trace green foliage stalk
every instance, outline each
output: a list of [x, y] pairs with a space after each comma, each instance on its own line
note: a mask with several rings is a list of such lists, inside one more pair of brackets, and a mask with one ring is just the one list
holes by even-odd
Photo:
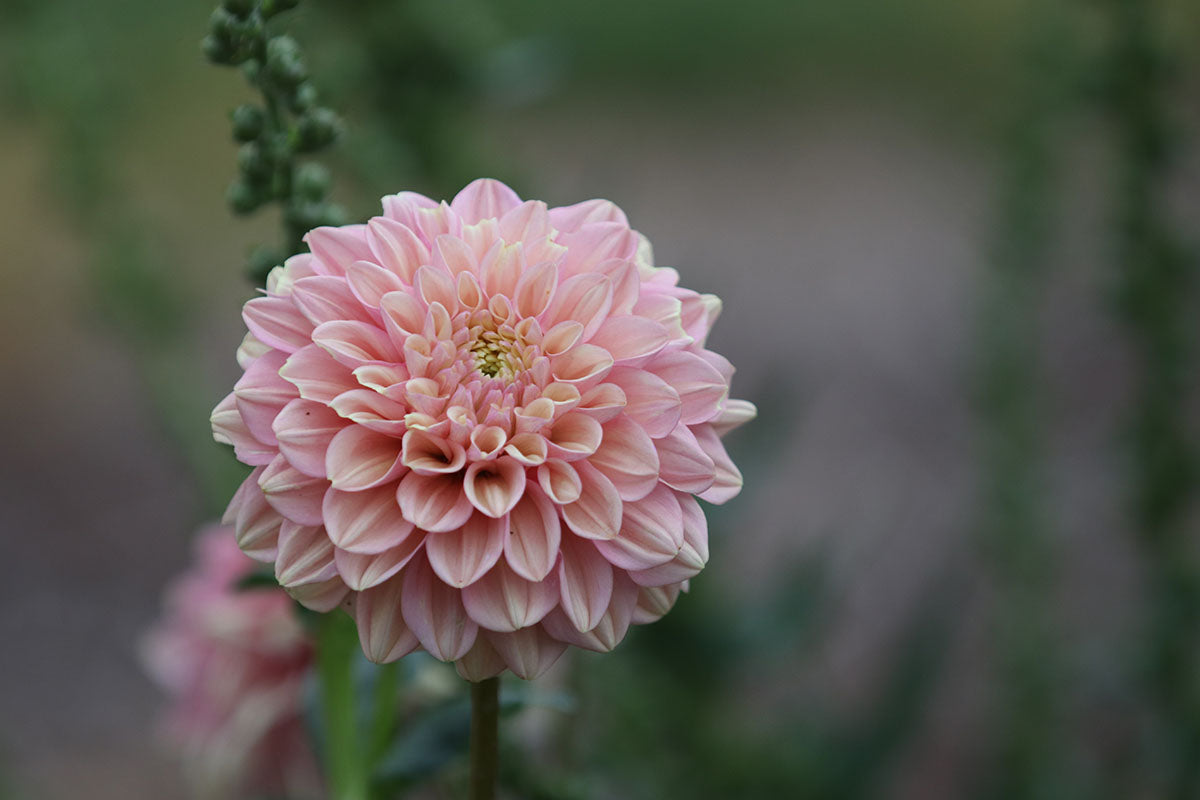
[[1168, 196], [1181, 151], [1172, 111], [1176, 54], [1168, 49], [1164, 28], [1165, 6], [1153, 0], [1108, 0], [1104, 5], [1109, 37], [1104, 105], [1114, 136], [1116, 171], [1112, 197], [1118, 308], [1137, 359], [1135, 398], [1128, 422], [1131, 515], [1148, 577], [1148, 615], [1140, 674], [1153, 717], [1142, 753], [1151, 795], [1180, 800], [1200, 796], [1200, 662], [1196, 653], [1200, 632], [1200, 572], [1196, 559], [1195, 519], [1198, 452], [1189, 414], [1196, 400], [1197, 289], [1195, 256], [1174, 226]]
[[1060, 557], [1054, 545], [1046, 492], [1045, 378], [1041, 358], [1045, 302], [1058, 212], [1064, 125], [1073, 97], [1072, 33], [1062, 2], [1052, 1], [1026, 7], [1031, 21], [1021, 57], [1021, 73], [999, 189], [997, 219], [979, 315], [977, 341], [977, 409], [981, 438], [983, 506], [978, 543], [982, 563], [995, 593], [990, 622], [993, 630], [992, 757], [985, 795], [1013, 800], [1062, 797], [1061, 777], [1063, 718], [1060, 688], [1062, 660], [1051, 611]]

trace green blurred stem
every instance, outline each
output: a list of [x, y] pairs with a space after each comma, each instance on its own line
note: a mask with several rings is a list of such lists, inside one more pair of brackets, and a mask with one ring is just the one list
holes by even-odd
[[372, 763], [377, 763], [386, 750], [396, 727], [397, 696], [399, 688], [399, 662], [377, 665], [378, 674], [374, 694], [374, 705], [369, 736], [369, 756]]
[[325, 769], [328, 780], [331, 800], [369, 800], [369, 783], [364, 750], [359, 744], [355, 711], [356, 707], [353, 668], [355, 649], [358, 645], [354, 622], [345, 614], [336, 610], [321, 617], [318, 633], [317, 662], [322, 720], [325, 733]]
[[498, 726], [499, 704], [498, 698], [499, 678], [492, 678], [471, 684], [471, 702], [472, 706], [470, 740], [470, 800], [494, 800], [498, 761]]

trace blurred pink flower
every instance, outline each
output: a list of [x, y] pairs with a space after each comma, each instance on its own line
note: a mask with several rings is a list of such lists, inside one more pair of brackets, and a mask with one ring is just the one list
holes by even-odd
[[475, 681], [508, 669], [524, 679], [540, 675], [571, 645], [605, 652], [621, 641], [631, 623], [647, 623], [664, 615], [707, 559], [707, 528], [697, 497], [720, 504], [740, 492], [741, 478], [718, 436], [755, 416], [752, 404], [727, 398], [733, 366], [703, 345], [721, 306], [718, 298], [679, 287], [675, 269], [653, 267], [650, 246], [614, 204], [600, 199], [551, 210], [492, 180], [477, 180], [446, 205], [409, 192], [383, 198], [384, 214], [362, 225], [314, 229], [306, 238], [312, 253], [292, 257], [269, 277], [266, 296], [248, 301], [242, 314], [250, 331], [238, 355], [245, 374], [213, 414], [214, 435], [254, 469], [227, 511], [245, 553], [273, 565], [281, 585], [308, 607], [326, 611], [347, 600], [368, 658], [385, 663], [421, 647]]
[[292, 601], [283, 591], [270, 587], [238, 590], [236, 583], [255, 569], [255, 563], [239, 552], [232, 529], [213, 527], [202, 532], [196, 541], [196, 562], [168, 588], [164, 615], [143, 641], [143, 658], [151, 675], [173, 700], [166, 721], [166, 735], [181, 752], [185, 771], [200, 797], [227, 798], [265, 792], [285, 793], [290, 797], [316, 797], [321, 785], [301, 717], [302, 685], [312, 665], [312, 646], [295, 613]]

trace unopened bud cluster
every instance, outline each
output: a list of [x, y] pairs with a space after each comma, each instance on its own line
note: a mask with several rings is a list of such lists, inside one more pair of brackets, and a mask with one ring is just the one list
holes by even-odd
[[251, 274], [259, 281], [283, 258], [301, 249], [300, 235], [317, 226], [342, 224], [343, 212], [327, 200], [330, 183], [328, 172], [317, 163], [296, 164], [296, 156], [315, 153], [335, 142], [341, 130], [341, 121], [331, 109], [317, 105], [317, 92], [310, 80], [298, 43], [290, 36], [269, 34], [268, 24], [275, 15], [294, 8], [299, 0], [224, 0], [210, 18], [210, 31], [203, 41], [203, 50], [212, 63], [240, 67], [248, 82], [262, 93], [265, 105], [246, 104], [235, 108], [231, 116], [233, 138], [241, 144], [237, 157], [238, 175], [228, 189], [227, 200], [236, 214], [248, 214], [274, 201], [282, 206], [288, 242], [283, 253], [263, 247], [251, 257]]

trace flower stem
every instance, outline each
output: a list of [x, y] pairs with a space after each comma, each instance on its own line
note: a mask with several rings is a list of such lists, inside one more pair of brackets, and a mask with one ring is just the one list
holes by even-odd
[[317, 668], [320, 685], [322, 722], [325, 734], [325, 764], [332, 800], [367, 800], [370, 792], [355, 715], [356, 702], [353, 669], [354, 650], [358, 645], [354, 622], [346, 615], [336, 610], [322, 616], [318, 631]]
[[493, 800], [495, 796], [495, 787], [498, 768], [498, 719], [499, 705], [498, 698], [499, 678], [491, 678], [471, 684], [471, 703], [472, 709], [470, 739], [470, 800]]

